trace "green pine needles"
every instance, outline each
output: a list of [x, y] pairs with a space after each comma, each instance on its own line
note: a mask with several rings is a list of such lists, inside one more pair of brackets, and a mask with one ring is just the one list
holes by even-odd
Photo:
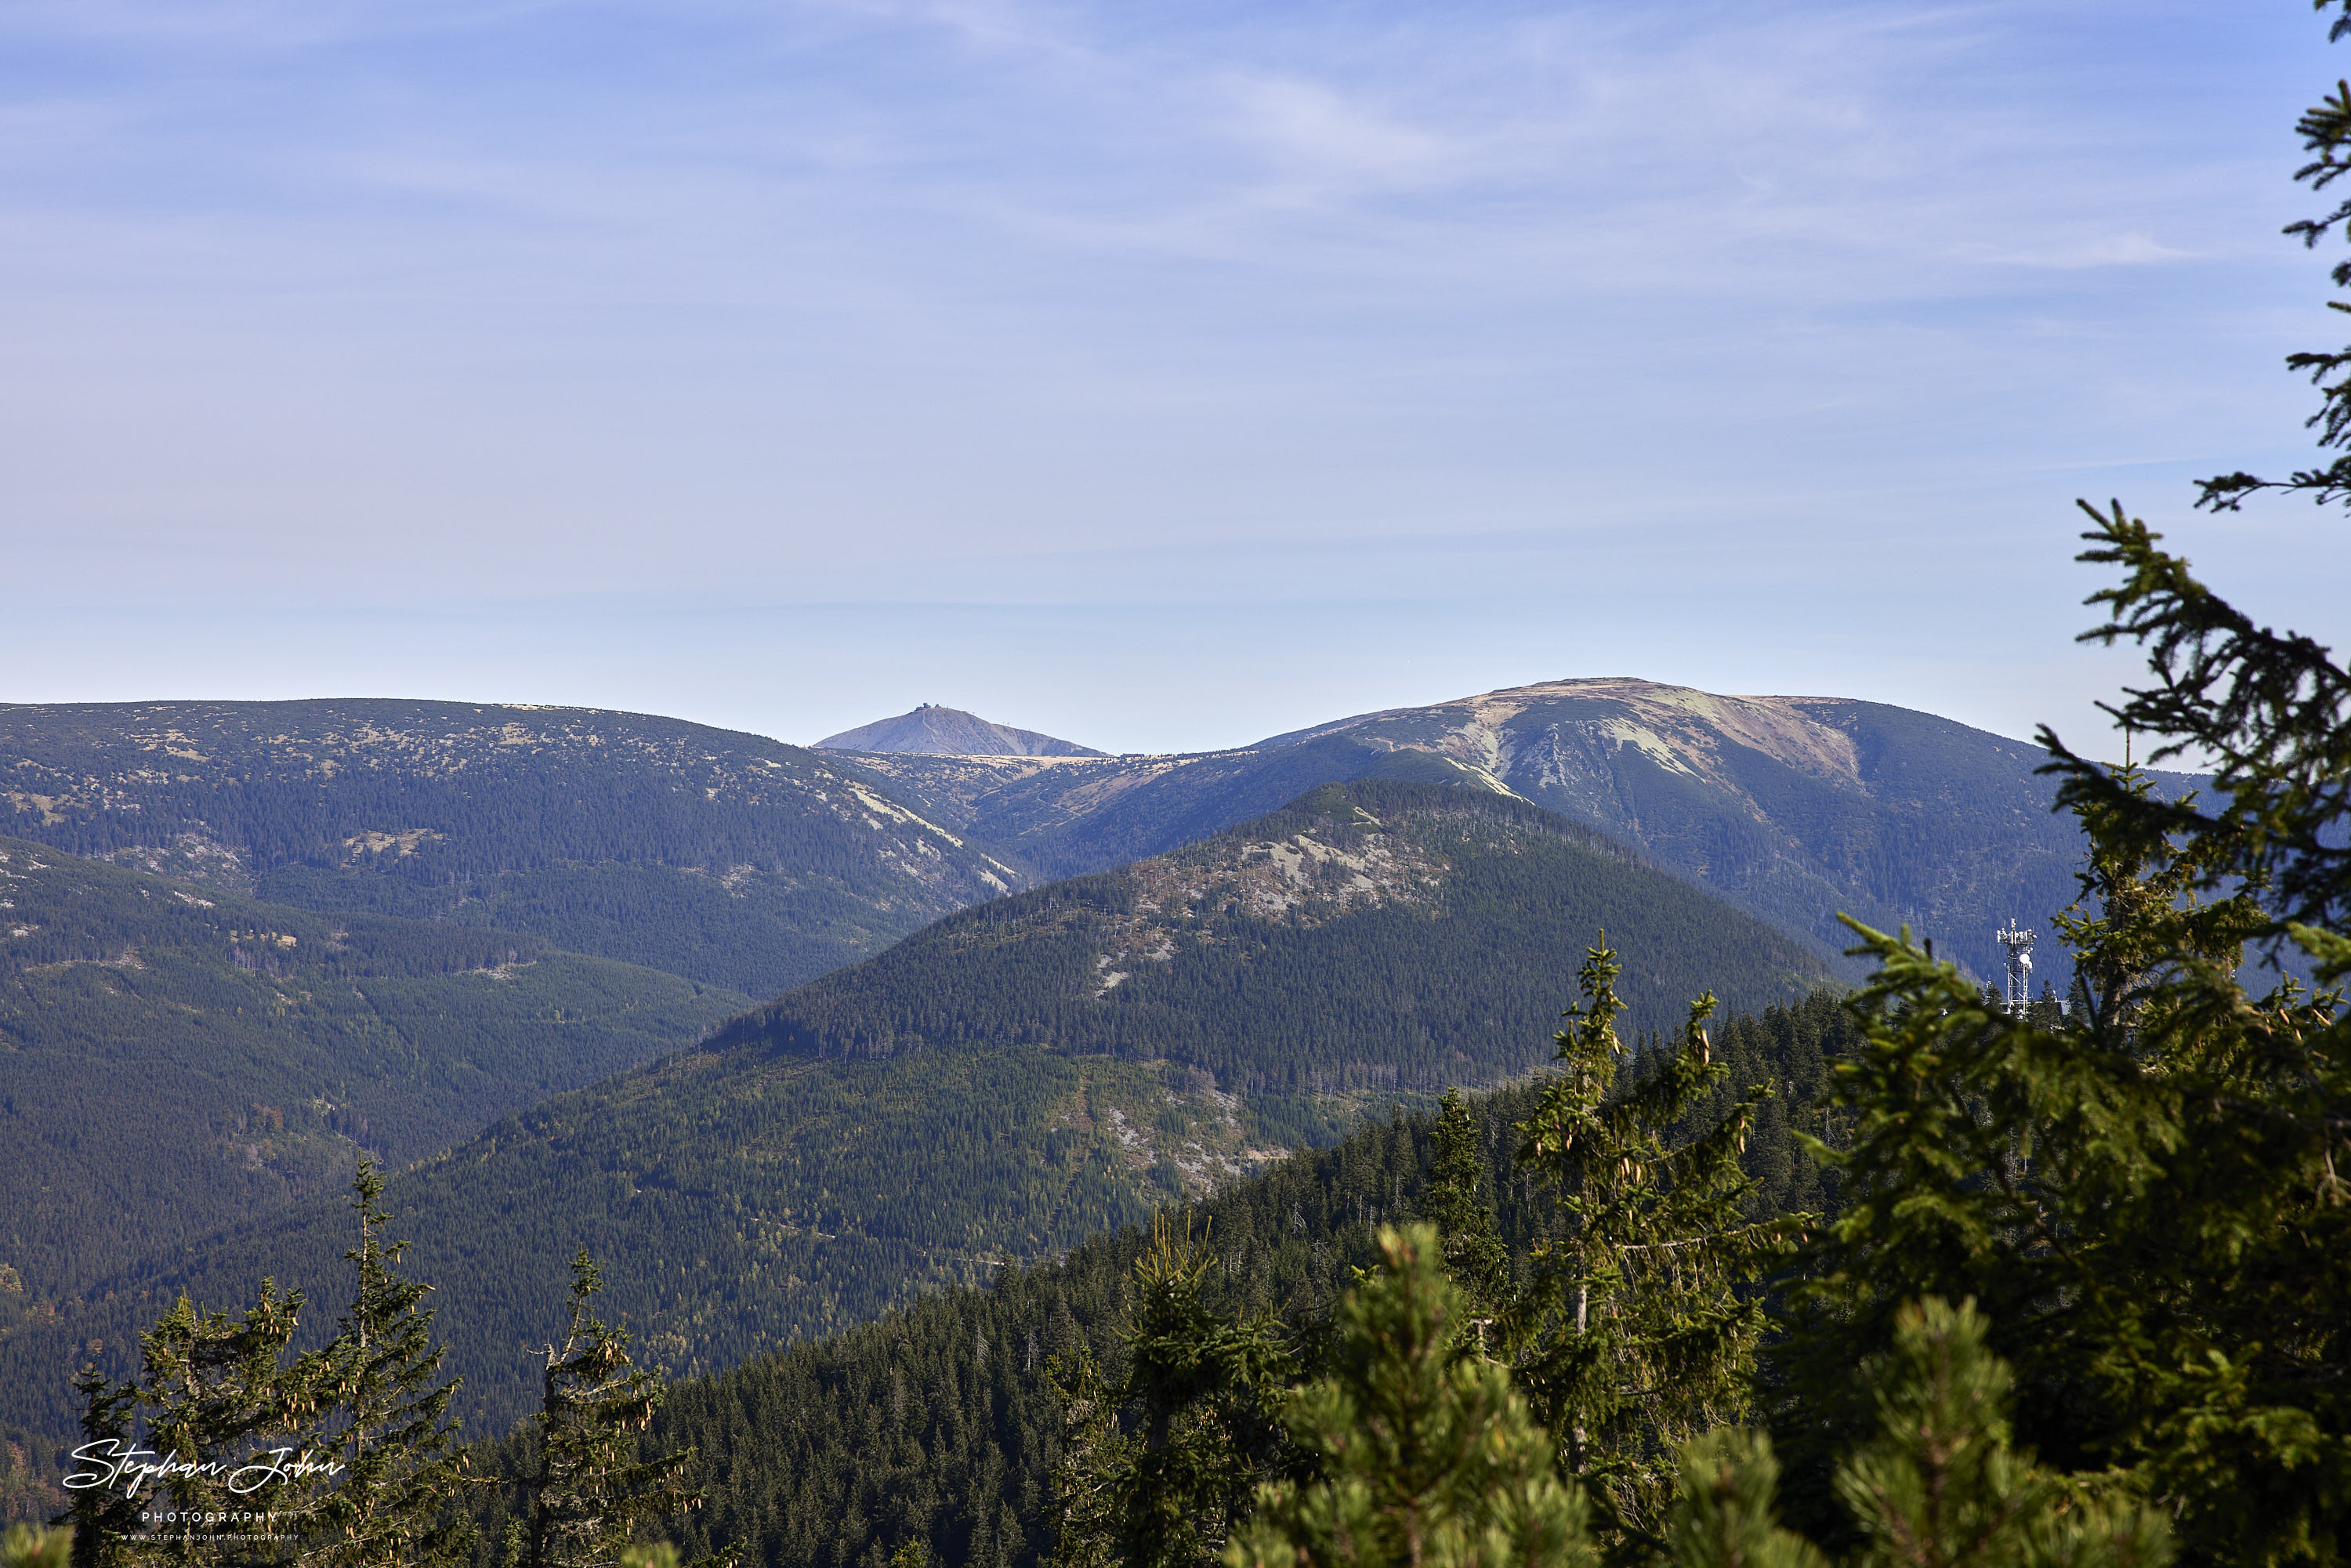
[[318, 1404], [336, 1416], [320, 1446], [321, 1457], [341, 1468], [340, 1482], [325, 1490], [295, 1523], [304, 1540], [295, 1562], [321, 1568], [354, 1568], [465, 1562], [471, 1554], [475, 1532], [470, 1517], [447, 1506], [469, 1479], [455, 1426], [446, 1416], [457, 1385], [438, 1376], [444, 1350], [433, 1339], [433, 1312], [423, 1304], [433, 1287], [400, 1277], [394, 1268], [409, 1243], [383, 1240], [389, 1216], [381, 1206], [382, 1177], [373, 1163], [363, 1161], [353, 1183], [361, 1246], [345, 1255], [356, 1270], [356, 1296], [328, 1350], [304, 1370]]
[[1499, 1236], [1491, 1200], [1483, 1180], [1487, 1161], [1480, 1145], [1482, 1120], [1471, 1113], [1458, 1090], [1448, 1090], [1442, 1099], [1432, 1134], [1434, 1155], [1420, 1209], [1438, 1235], [1445, 1270], [1465, 1297], [1480, 1346], [1486, 1346], [1502, 1318], [1515, 1307], [1517, 1281], [1510, 1251]]
[[1813, 1216], [1799, 1214], [1748, 1221], [1744, 1210], [1756, 1185], [1740, 1165], [1754, 1114], [1771, 1090], [1758, 1084], [1705, 1125], [1688, 1127], [1728, 1073], [1713, 1058], [1704, 1024], [1715, 1009], [1711, 995], [1695, 1001], [1677, 1042], [1645, 1077], [1616, 1092], [1624, 1050], [1615, 1031], [1617, 962], [1604, 937], [1588, 952], [1577, 980], [1583, 998], [1556, 1039], [1559, 1071], [1547, 1082], [1536, 1111], [1521, 1126], [1519, 1168], [1546, 1185], [1558, 1203], [1555, 1231], [1534, 1248], [1532, 1283], [1505, 1312], [1518, 1375], [1551, 1429], [1561, 1437], [1563, 1469], [1590, 1484], [1595, 1501], [1625, 1542], [1656, 1542], [1664, 1508], [1675, 1494], [1675, 1453], [1692, 1436], [1745, 1415], [1764, 1316], [1757, 1284], [1766, 1266], [1787, 1253]]
[[[85, 1402], [68, 1514], [76, 1568], [154, 1563], [323, 1568], [451, 1568], [480, 1560], [476, 1499], [487, 1483], [473, 1475], [449, 1410], [458, 1385], [443, 1377], [428, 1286], [398, 1272], [407, 1242], [388, 1240], [382, 1176], [363, 1160], [352, 1185], [360, 1244], [345, 1254], [355, 1273], [353, 1300], [324, 1347], [293, 1353], [303, 1301], [265, 1280], [254, 1305], [238, 1313], [202, 1312], [184, 1296], [142, 1337], [140, 1375], [118, 1384], [88, 1368], [75, 1383]], [[600, 1281], [585, 1252], [575, 1261], [569, 1331], [561, 1348], [549, 1347], [535, 1470], [522, 1480], [530, 1502], [528, 1529], [508, 1531], [507, 1562], [530, 1568], [597, 1568], [622, 1561], [641, 1525], [695, 1504], [682, 1478], [692, 1450], [640, 1460], [637, 1444], [663, 1397], [658, 1377], [630, 1364], [626, 1335], [599, 1322], [587, 1306]], [[732, 1562], [722, 1554], [694, 1568]]]
[[[638, 1437], [651, 1426], [664, 1392], [654, 1372], [634, 1366], [628, 1354], [629, 1333], [601, 1322], [590, 1301], [601, 1288], [601, 1268], [583, 1248], [575, 1258], [565, 1340], [546, 1349], [543, 1405], [536, 1422], [538, 1466], [524, 1482], [530, 1500], [528, 1521], [516, 1521], [506, 1538], [507, 1568], [605, 1568], [619, 1562], [641, 1522], [697, 1507], [703, 1499], [683, 1478], [695, 1455], [687, 1449], [640, 1460]], [[730, 1554], [700, 1560], [694, 1568], [733, 1561]]]
[[1062, 1504], [1057, 1568], [1093, 1568], [1117, 1562], [1136, 1568], [1197, 1568], [1218, 1562], [1231, 1528], [1250, 1511], [1256, 1487], [1290, 1457], [1277, 1410], [1284, 1390], [1295, 1380], [1296, 1363], [1275, 1322], [1267, 1315], [1233, 1320], [1215, 1308], [1208, 1281], [1216, 1262], [1207, 1239], [1157, 1218], [1150, 1246], [1134, 1266], [1134, 1301], [1124, 1342], [1126, 1374], [1113, 1391], [1088, 1355], [1049, 1370], [1064, 1414], [1062, 1458], [1055, 1475]]
[[1230, 1568], [1302, 1568], [1306, 1564], [1396, 1563], [1422, 1568], [1505, 1568], [1511, 1564], [1576, 1568], [1598, 1562], [1589, 1542], [1583, 1491], [1562, 1484], [1553, 1470], [1552, 1442], [1501, 1365], [1463, 1349], [1473, 1343], [1466, 1292], [1447, 1280], [1435, 1228], [1417, 1225], [1380, 1232], [1381, 1260], [1338, 1307], [1325, 1374], [1288, 1396], [1282, 1418], [1314, 1479], [1269, 1482], [1258, 1493], [1256, 1514], [1225, 1554]]
[[[2012, 1444], [2008, 1417], [2011, 1371], [1986, 1345], [1987, 1322], [1969, 1302], [1954, 1308], [1932, 1297], [1901, 1310], [1889, 1354], [1862, 1369], [1857, 1384], [1872, 1395], [1874, 1431], [1837, 1469], [1834, 1481], [1859, 1539], [1845, 1562], [1862, 1568], [2161, 1568], [2173, 1556], [2163, 1514], [2127, 1498], [2102, 1499], [2077, 1480], [2043, 1469]], [[1677, 1568], [1826, 1568], [1830, 1560], [1814, 1543], [1778, 1523], [1776, 1500], [1779, 1464], [1767, 1437], [1724, 1427], [1688, 1443], [1681, 1456], [1681, 1496], [1668, 1526], [1665, 1560]]]

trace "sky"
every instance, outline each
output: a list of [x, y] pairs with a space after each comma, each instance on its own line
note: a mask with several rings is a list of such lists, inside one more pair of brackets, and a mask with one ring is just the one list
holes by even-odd
[[2351, 643], [2351, 518], [2283, 500], [2217, 519], [2190, 512], [2195, 476], [2306, 465], [2314, 396], [2283, 356], [2337, 342], [2322, 252], [2278, 233], [2321, 204], [2292, 182], [2298, 111], [2351, 67], [2304, 0], [1562, 3], [565, 0], [12, 0], [0, 24], [0, 702], [390, 695], [628, 707], [805, 741], [930, 701], [1118, 751], [1218, 748], [1348, 714], [1574, 675], [1637, 675], [1721, 692], [1855, 695], [2109, 751], [2093, 705], [2137, 674], [2132, 655], [2075, 645], [2099, 572], [2077, 564], [2075, 497], [2121, 498], [2262, 620]]

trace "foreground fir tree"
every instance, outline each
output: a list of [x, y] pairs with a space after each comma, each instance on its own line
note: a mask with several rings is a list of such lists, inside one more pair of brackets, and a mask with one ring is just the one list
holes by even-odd
[[[584, 1248], [575, 1260], [564, 1343], [547, 1348], [542, 1407], [536, 1420], [537, 1465], [523, 1482], [529, 1500], [528, 1522], [517, 1521], [510, 1528], [505, 1552], [511, 1568], [607, 1568], [631, 1551], [637, 1526], [698, 1506], [703, 1498], [684, 1479], [695, 1454], [689, 1449], [640, 1460], [639, 1437], [650, 1426], [665, 1393], [656, 1374], [631, 1363], [627, 1333], [597, 1319], [590, 1301], [601, 1289], [601, 1270]], [[701, 1560], [695, 1568], [733, 1563], [729, 1554]]]
[[381, 1206], [382, 1176], [371, 1160], [362, 1160], [354, 1181], [354, 1207], [360, 1219], [360, 1247], [345, 1254], [356, 1271], [355, 1298], [330, 1345], [309, 1370], [311, 1386], [328, 1421], [319, 1449], [341, 1472], [303, 1511], [298, 1562], [305, 1568], [392, 1568], [469, 1561], [475, 1534], [470, 1516], [449, 1506], [468, 1482], [457, 1427], [446, 1416], [458, 1384], [437, 1381], [444, 1350], [432, 1338], [433, 1312], [423, 1304], [432, 1287], [399, 1277], [395, 1266], [410, 1243], [382, 1239], [389, 1217]]
[[[1986, 1346], [1986, 1321], [1969, 1303], [1956, 1309], [1931, 1299], [1898, 1312], [1890, 1354], [1864, 1368], [1859, 1382], [1874, 1406], [1875, 1438], [1839, 1465], [1834, 1485], [1860, 1537], [1848, 1561], [1855, 1568], [2161, 1568], [2172, 1556], [2162, 1513], [2127, 1497], [2101, 1498], [2071, 1479], [2043, 1469], [2012, 1445], [2006, 1415], [2011, 1372]], [[1724, 1427], [1694, 1440], [1682, 1450], [1682, 1495], [1668, 1523], [1666, 1560], [1677, 1568], [1828, 1568], [1829, 1559], [1813, 1543], [1777, 1522], [1775, 1491], [1779, 1470], [1768, 1437]]]
[[[2344, 873], [2327, 865], [2345, 827], [2340, 791], [2351, 683], [2322, 677], [2290, 640], [2210, 631], [2233, 618], [2134, 521], [2103, 518], [2093, 557], [2126, 565], [2118, 626], [2156, 640], [2161, 684], [2119, 710], [2137, 730], [2225, 757], [2219, 810], [2158, 799], [2141, 777], [2092, 767], [2050, 742], [2093, 847], [2080, 904], [2059, 925], [2076, 957], [2080, 1003], [2062, 1022], [2009, 1016], [1906, 939], [1859, 928], [1881, 969], [1859, 1000], [1871, 1026], [1834, 1094], [1854, 1121], [1851, 1148], [1823, 1155], [1846, 1173], [1850, 1203], [1822, 1245], [1786, 1359], [1791, 1396], [1779, 1424], [1792, 1459], [1798, 1511], [1819, 1521], [1827, 1459], [1864, 1419], [1844, 1372], [1855, 1352], [1885, 1346], [1905, 1302], [1929, 1296], [1980, 1301], [1999, 1351], [2016, 1365], [2021, 1434], [2048, 1459], [2166, 1500], [2192, 1562], [2340, 1563], [2351, 1544], [2351, 1040], [2332, 992], [2313, 996], [2288, 978], [2249, 989], [2240, 953], [2248, 940], [2291, 938], [2328, 975], [2346, 969]], [[2299, 920], [2279, 920], [2262, 906], [2283, 889]], [[2330, 826], [2308, 803], [2330, 788], [2337, 804]]]
[[1115, 1389], [1106, 1385], [1088, 1357], [1053, 1375], [1065, 1421], [1062, 1456], [1054, 1474], [1061, 1515], [1053, 1562], [1061, 1568], [1205, 1568], [1218, 1562], [1228, 1534], [1253, 1505], [1256, 1488], [1287, 1459], [1286, 1437], [1277, 1413], [1296, 1368], [1270, 1316], [1231, 1322], [1210, 1304], [1207, 1278], [1216, 1262], [1203, 1238], [1171, 1226], [1164, 1217], [1155, 1222], [1152, 1244], [1135, 1265], [1134, 1302], [1125, 1330], [1126, 1375]]
[[1503, 1366], [1476, 1354], [1469, 1302], [1446, 1278], [1437, 1230], [1420, 1225], [1379, 1234], [1382, 1260], [1338, 1308], [1327, 1375], [1289, 1396], [1282, 1415], [1290, 1435], [1315, 1471], [1311, 1482], [1269, 1482], [1258, 1493], [1256, 1514], [1225, 1552], [1228, 1568], [1365, 1568], [1381, 1563], [1423, 1568], [1570, 1568], [1597, 1563], [1587, 1535], [1583, 1492], [1562, 1485], [1553, 1472], [1551, 1437], [1533, 1420]]
[[1536, 1111], [1522, 1124], [1519, 1166], [1547, 1184], [1561, 1209], [1558, 1234], [1537, 1246], [1532, 1286], [1511, 1309], [1517, 1377], [1560, 1442], [1562, 1469], [1589, 1484], [1614, 1554], [1628, 1561], [1652, 1549], [1677, 1484], [1675, 1454], [1694, 1435], [1744, 1417], [1750, 1401], [1755, 1350], [1765, 1322], [1757, 1282], [1771, 1263], [1787, 1253], [1813, 1217], [1798, 1214], [1750, 1222], [1744, 1212], [1756, 1186], [1740, 1166], [1753, 1113], [1771, 1090], [1755, 1086], [1709, 1125], [1687, 1126], [1713, 1098], [1728, 1070], [1713, 1060], [1704, 1025], [1715, 1007], [1710, 995], [1698, 1000], [1676, 1045], [1644, 1080], [1614, 1093], [1625, 1052], [1615, 1031], [1617, 960], [1602, 938], [1578, 974], [1583, 999], [1557, 1040], [1560, 1071], [1547, 1082]]
[[[422, 1305], [430, 1287], [401, 1279], [394, 1267], [408, 1243], [385, 1243], [381, 1172], [363, 1160], [352, 1186], [361, 1245], [346, 1254], [355, 1270], [354, 1299], [326, 1347], [297, 1357], [290, 1353], [303, 1297], [280, 1298], [266, 1280], [256, 1304], [239, 1315], [201, 1312], [184, 1297], [141, 1340], [141, 1375], [118, 1386], [91, 1368], [76, 1384], [86, 1398], [83, 1441], [118, 1454], [136, 1445], [196, 1468], [128, 1497], [121, 1484], [76, 1488], [70, 1511], [76, 1563], [92, 1568], [121, 1562], [288, 1564], [321, 1568], [451, 1563], [469, 1557], [474, 1527], [456, 1505], [466, 1479], [447, 1409], [456, 1385], [436, 1381], [443, 1351], [432, 1340], [433, 1314]], [[260, 1521], [157, 1521], [141, 1517], [160, 1509], [182, 1514], [264, 1515]]]
[[[72, 1560], [77, 1568], [107, 1568], [125, 1560], [131, 1550], [123, 1539], [139, 1531], [139, 1504], [119, 1486], [74, 1488], [68, 1511], [62, 1521], [72, 1531]], [[79, 1450], [86, 1455], [120, 1453], [131, 1445], [136, 1428], [139, 1392], [135, 1383], [115, 1384], [92, 1366], [85, 1366], [73, 1384], [84, 1398]]]
[[[1860, 999], [1870, 1030], [1834, 1096], [1855, 1122], [1851, 1149], [1825, 1155], [1845, 1172], [1853, 1201], [1821, 1249], [1785, 1362], [1791, 1389], [1779, 1418], [1798, 1512], [1825, 1518], [1827, 1461], [1861, 1418], [1842, 1375], [1853, 1350], [1884, 1345], [1903, 1302], [1929, 1295], [1980, 1301], [2017, 1375], [2019, 1430], [2048, 1459], [2165, 1500], [2189, 1562], [2331, 1564], [2351, 1553], [2351, 1040], [2339, 994], [2246, 971], [2247, 957], [2297, 948], [2325, 985], [2351, 970], [2351, 674], [2309, 637], [2272, 632], [2214, 594], [2118, 503], [2093, 517], [2083, 560], [2120, 569], [2121, 583], [2093, 597], [2109, 614], [2085, 639], [2145, 647], [2153, 680], [2109, 710], [2128, 733], [2155, 741], [2151, 761], [2183, 758], [2214, 770], [2210, 792], [2167, 800], [2133, 769], [2099, 767], [2043, 731], [2061, 788], [2092, 842], [2079, 904], [2058, 923], [2077, 965], [2076, 1006], [2066, 1018], [2010, 1017], [1907, 939], [1857, 927], [1881, 970]], [[2351, 102], [2305, 120], [2324, 182], [2340, 172], [2351, 129]], [[2327, 441], [2350, 438], [2351, 385], [2329, 386]], [[2207, 498], [2230, 507], [2265, 484], [2240, 475], [2207, 486]], [[2293, 486], [2341, 499], [2341, 465]]]
[[299, 1454], [314, 1406], [306, 1379], [284, 1364], [304, 1301], [300, 1292], [281, 1299], [266, 1279], [255, 1305], [239, 1315], [200, 1312], [184, 1294], [157, 1325], [141, 1337], [142, 1372], [131, 1399], [116, 1406], [119, 1416], [136, 1411], [146, 1427], [144, 1446], [162, 1460], [185, 1466], [141, 1490], [144, 1508], [178, 1516], [137, 1526], [150, 1537], [135, 1553], [141, 1563], [230, 1564], [270, 1563], [280, 1550], [273, 1541], [240, 1539], [275, 1534], [273, 1524], [231, 1525], [213, 1521], [214, 1516], [275, 1511], [286, 1495], [284, 1482], [240, 1488], [235, 1469], [275, 1448]]

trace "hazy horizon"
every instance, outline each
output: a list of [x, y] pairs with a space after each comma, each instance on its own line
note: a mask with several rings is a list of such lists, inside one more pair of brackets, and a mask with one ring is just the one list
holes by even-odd
[[1109, 750], [1213, 750], [1338, 716], [1615, 672], [1718, 692], [1844, 695], [1918, 708], [2022, 739], [2042, 720], [2095, 750], [2095, 701], [2137, 673], [2136, 656], [2075, 647], [2099, 576], [2075, 565], [2074, 497], [2123, 497], [2252, 614], [2341, 645], [2351, 631], [2351, 559], [2340, 517], [2276, 502], [2220, 520], [2189, 513], [2195, 476], [2306, 465], [2313, 393], [2281, 360], [2331, 342], [2326, 267], [2277, 231], [2324, 204], [2293, 184], [2294, 117], [2346, 68], [2306, 6], [1989, 3], [1909, 10], [1798, 0], [1635, 15], [1593, 3], [1107, 7], [984, 0], [318, 7], [251, 0], [94, 6], [36, 0], [0, 17], [8, 136], [0, 153], [0, 330], [13, 459], [0, 477], [0, 541], [14, 570], [7, 701], [360, 695], [605, 706], [668, 714], [801, 742], [933, 700]]

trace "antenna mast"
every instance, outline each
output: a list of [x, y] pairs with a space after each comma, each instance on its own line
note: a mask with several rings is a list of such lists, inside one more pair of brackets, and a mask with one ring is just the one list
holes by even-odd
[[2022, 1016], [2031, 1000], [2030, 980], [2032, 965], [2031, 952], [2037, 933], [2019, 925], [2011, 916], [2007, 927], [1996, 931], [1994, 938], [2006, 951], [2006, 1009], [2011, 1016]]

